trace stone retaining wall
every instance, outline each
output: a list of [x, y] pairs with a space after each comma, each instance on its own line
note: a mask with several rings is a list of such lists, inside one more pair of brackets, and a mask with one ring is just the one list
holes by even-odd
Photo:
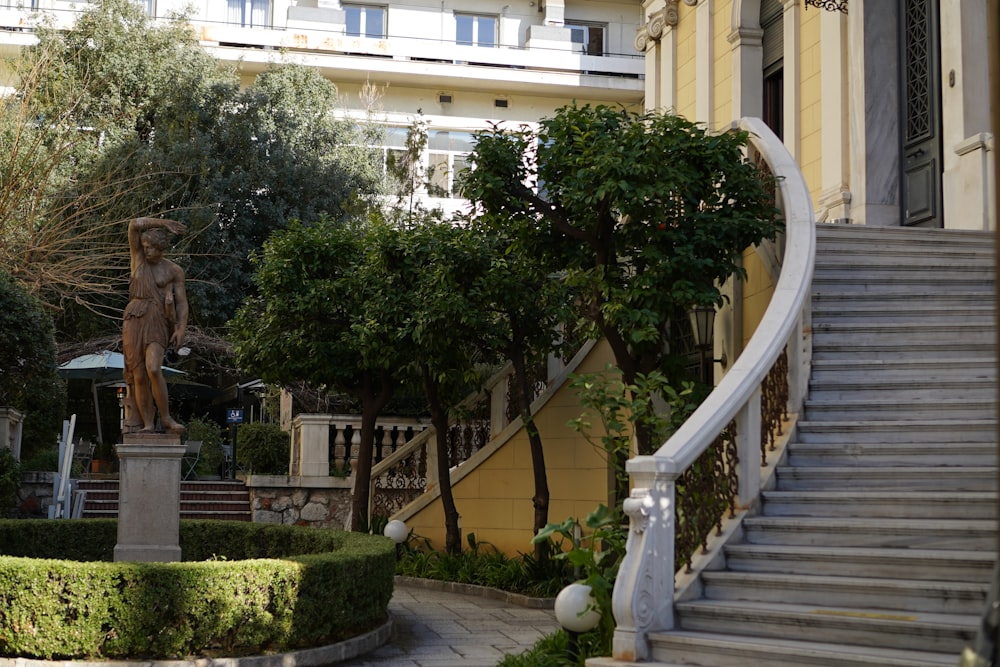
[[15, 509], [16, 516], [27, 518], [47, 518], [49, 506], [53, 503], [54, 495], [54, 472], [45, 472], [29, 471], [22, 473], [21, 482]]
[[332, 477], [312, 478], [252, 475], [247, 478], [246, 483], [250, 493], [253, 522], [309, 526], [322, 528], [347, 529], [349, 525], [352, 497], [353, 479]]

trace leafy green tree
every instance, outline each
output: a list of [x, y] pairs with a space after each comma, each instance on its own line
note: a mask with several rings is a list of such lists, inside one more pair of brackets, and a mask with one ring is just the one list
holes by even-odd
[[[671, 357], [671, 321], [695, 305], [720, 305], [723, 300], [718, 285], [733, 275], [743, 275], [739, 257], [746, 247], [774, 237], [781, 226], [767, 192], [767, 179], [742, 153], [748, 135], [736, 131], [714, 134], [678, 116], [656, 112], [637, 114], [604, 106], [563, 107], [533, 130], [494, 128], [479, 135], [471, 160], [474, 166], [464, 179], [463, 192], [483, 212], [509, 218], [516, 234], [532, 237], [534, 252], [550, 257], [565, 269], [565, 280], [579, 289], [583, 311], [609, 343], [626, 385], [635, 385], [638, 377], [659, 370], [676, 386], [680, 378], [677, 360]], [[652, 451], [652, 433], [643, 423], [635, 424], [639, 451]]]
[[[354, 123], [337, 118], [337, 89], [312, 67], [275, 63], [249, 87], [243, 87], [236, 69], [223, 67], [199, 45], [184, 17], [155, 23], [131, 0], [98, 0], [81, 13], [72, 30], [40, 29], [38, 42], [17, 65], [20, 110], [0, 109], [0, 137], [5, 146], [22, 148], [0, 155], [0, 177], [23, 193], [16, 206], [0, 202], [0, 234], [19, 243], [23, 280], [40, 284], [39, 295], [51, 304], [72, 308], [76, 302], [116, 319], [123, 304], [127, 263], [123, 221], [135, 216], [165, 214], [188, 224], [189, 231], [175, 251], [188, 274], [188, 290], [197, 324], [212, 326], [224, 324], [251, 288], [249, 255], [274, 231], [296, 218], [313, 220], [322, 212], [337, 220], [350, 215], [380, 189], [379, 165], [373, 153], [357, 148], [368, 144]], [[79, 329], [83, 318], [72, 312], [66, 319], [66, 331]], [[41, 224], [23, 224], [25, 209]], [[38, 244], [39, 234], [36, 229], [48, 230], [47, 243]]]
[[393, 273], [384, 274], [380, 249], [401, 247], [397, 230], [377, 220], [350, 220], [339, 223], [323, 217], [313, 225], [295, 223], [273, 235], [253, 261], [257, 267], [254, 279], [259, 294], [248, 299], [230, 324], [237, 363], [245, 370], [257, 373], [267, 383], [285, 384], [301, 381], [354, 395], [360, 402], [362, 411], [360, 443], [351, 521], [352, 530], [363, 530], [366, 524], [376, 419], [399, 384], [396, 373], [409, 351], [398, 335], [408, 314], [399, 296], [406, 290]]
[[[553, 276], [551, 269], [520, 245], [518, 239], [508, 235], [507, 219], [482, 216], [475, 221], [473, 228], [490, 254], [490, 264], [482, 280], [478, 304], [490, 319], [488, 327], [499, 354], [511, 362], [513, 372], [510, 393], [516, 414], [522, 419], [528, 439], [532, 460], [534, 491], [532, 498], [534, 532], [538, 532], [547, 526], [550, 497], [542, 438], [534, 421], [531, 407], [539, 383], [545, 381], [548, 354], [561, 352], [562, 334], [574, 319], [571, 304], [572, 295], [564, 283]], [[548, 541], [535, 541], [535, 556], [545, 560], [549, 545]]]
[[446, 526], [445, 550], [452, 554], [460, 553], [462, 546], [458, 513], [451, 487], [448, 436], [451, 415], [468, 394], [470, 387], [480, 382], [482, 370], [496, 367], [499, 346], [491, 326], [493, 321], [483, 304], [485, 298], [484, 281], [491, 268], [491, 253], [475, 230], [437, 219], [433, 214], [423, 212], [413, 218], [414, 224], [398, 237], [405, 244], [391, 251], [390, 257], [403, 278], [398, 296], [407, 304], [409, 318], [396, 337], [396, 345], [405, 346], [408, 359], [406, 370], [423, 387], [436, 435], [437, 473]]
[[39, 300], [33, 297], [7, 273], [0, 271], [0, 405], [13, 407], [25, 413], [23, 433], [22, 456], [27, 459], [35, 452], [55, 443], [60, 432], [61, 412], [65, 399], [65, 385], [56, 373], [56, 351], [52, 319]]

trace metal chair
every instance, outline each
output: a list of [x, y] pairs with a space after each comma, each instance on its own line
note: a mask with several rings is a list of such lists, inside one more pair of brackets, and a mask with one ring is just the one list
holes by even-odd
[[182, 458], [183, 470], [182, 480], [186, 480], [195, 474], [195, 470], [200, 458], [200, 453], [202, 446], [202, 441], [193, 441], [189, 440], [185, 442], [185, 452]]

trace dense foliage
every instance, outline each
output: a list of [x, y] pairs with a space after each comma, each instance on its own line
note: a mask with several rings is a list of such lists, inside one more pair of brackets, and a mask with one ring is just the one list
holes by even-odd
[[290, 435], [276, 424], [270, 423], [248, 423], [240, 426], [237, 431], [237, 442], [236, 455], [237, 461], [249, 474], [287, 474], [290, 460]]
[[[740, 255], [749, 246], [774, 237], [780, 227], [768, 191], [768, 180], [742, 153], [747, 133], [732, 131], [716, 135], [676, 115], [657, 112], [637, 114], [606, 106], [572, 106], [559, 109], [553, 117], [542, 120], [537, 130], [496, 128], [480, 135], [470, 159], [475, 168], [465, 174], [462, 190], [482, 214], [503, 218], [522, 242], [522, 250], [540, 255], [562, 268], [562, 278], [579, 290], [581, 308], [599, 334], [608, 340], [626, 384], [634, 385], [638, 375], [659, 371], [676, 387], [681, 377], [671, 323], [695, 305], [722, 305], [719, 285], [733, 275], [742, 275]], [[641, 452], [651, 450], [652, 436], [642, 424], [635, 425]]]
[[393, 544], [383, 537], [314, 529], [237, 522], [189, 521], [181, 522], [182, 563], [108, 563], [116, 540], [116, 522], [109, 520], [62, 522], [0, 521], [0, 625], [0, 655], [44, 658], [123, 659], [257, 654], [332, 643], [369, 630], [385, 621], [392, 585], [394, 554]]
[[70, 30], [39, 28], [39, 44], [25, 50], [13, 66], [19, 79], [17, 102], [0, 108], [0, 183], [11, 196], [0, 199], [0, 257], [13, 273], [48, 303], [64, 310], [60, 322], [63, 335], [77, 339], [102, 333], [110, 323], [87, 317], [81, 306], [116, 318], [123, 304], [128, 256], [123, 222], [134, 216], [167, 214], [188, 224], [189, 231], [176, 251], [187, 273], [195, 325], [213, 326], [225, 323], [251, 287], [249, 253], [292, 218], [313, 219], [324, 212], [338, 220], [381, 187], [378, 162], [362, 147], [371, 143], [352, 122], [337, 118], [337, 89], [313, 67], [277, 62], [244, 87], [236, 70], [223, 68], [200, 45], [184, 18], [153, 22], [140, 6], [128, 0], [102, 0], [88, 5]]
[[56, 373], [56, 351], [52, 319], [40, 301], [28, 294], [24, 288], [7, 273], [0, 271], [0, 406], [10, 406], [25, 414], [22, 444], [22, 457], [28, 457], [51, 444], [58, 438], [66, 387]]

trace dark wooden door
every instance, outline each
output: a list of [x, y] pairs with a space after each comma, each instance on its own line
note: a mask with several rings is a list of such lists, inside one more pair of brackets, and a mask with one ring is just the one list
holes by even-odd
[[939, 0], [899, 0], [900, 47], [901, 167], [901, 204], [903, 226], [943, 227], [941, 192], [941, 93]]

